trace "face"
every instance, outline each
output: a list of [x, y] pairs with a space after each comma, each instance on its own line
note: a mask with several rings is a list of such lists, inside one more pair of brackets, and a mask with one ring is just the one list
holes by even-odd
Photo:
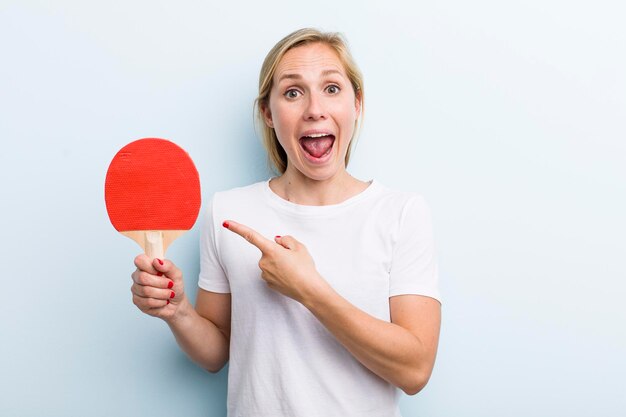
[[332, 179], [335, 175], [345, 173], [345, 158], [360, 110], [360, 102], [355, 95], [353, 88], [342, 64], [334, 50], [328, 45], [321, 43], [313, 43], [291, 49], [283, 56], [276, 69], [269, 98], [269, 105], [263, 108], [263, 113], [266, 123], [275, 130], [278, 139], [288, 156], [288, 165], [286, 174], [306, 177], [315, 180]]

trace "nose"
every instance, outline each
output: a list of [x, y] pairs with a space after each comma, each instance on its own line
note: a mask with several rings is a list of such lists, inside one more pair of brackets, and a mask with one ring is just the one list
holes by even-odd
[[309, 94], [309, 95], [305, 110], [303, 115], [305, 120], [310, 120], [308, 121], [324, 119], [328, 116], [327, 115], [324, 104], [323, 99], [320, 95], [313, 93]]

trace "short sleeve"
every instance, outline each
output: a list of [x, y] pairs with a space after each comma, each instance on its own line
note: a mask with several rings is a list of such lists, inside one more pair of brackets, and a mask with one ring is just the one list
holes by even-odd
[[214, 215], [215, 195], [208, 204], [209, 208], [205, 212], [202, 221], [200, 240], [200, 271], [198, 284], [200, 288], [208, 291], [220, 293], [230, 293], [230, 287], [228, 279], [221, 264], [216, 239]]
[[390, 276], [389, 296], [411, 294], [428, 296], [441, 301], [438, 286], [438, 269], [431, 216], [430, 210], [423, 197], [416, 195], [410, 198], [402, 211], [393, 252]]

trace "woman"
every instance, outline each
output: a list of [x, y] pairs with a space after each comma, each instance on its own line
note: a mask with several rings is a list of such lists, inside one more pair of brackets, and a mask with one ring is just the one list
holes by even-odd
[[215, 194], [207, 210], [201, 237], [201, 269], [195, 310], [183, 292], [182, 272], [170, 261], [137, 256], [132, 288], [134, 303], [144, 312], [165, 320], [188, 357], [213, 373], [229, 361], [228, 416], [400, 416], [397, 405], [399, 388], [411, 396], [423, 388], [431, 375], [437, 347], [440, 323], [436, 266], [428, 207], [419, 195], [388, 190], [376, 181], [364, 182], [354, 178], [346, 171], [352, 141], [363, 108], [363, 80], [340, 35], [304, 29], [286, 36], [268, 54], [261, 70], [257, 109], [270, 158], [281, 175], [268, 181]]

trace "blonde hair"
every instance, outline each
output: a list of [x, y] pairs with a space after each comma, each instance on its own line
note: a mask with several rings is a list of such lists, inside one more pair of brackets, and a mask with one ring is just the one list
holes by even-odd
[[278, 42], [269, 52], [262, 65], [259, 77], [259, 91], [254, 106], [257, 120], [261, 131], [263, 144], [268, 154], [269, 161], [280, 174], [284, 173], [287, 167], [287, 155], [279, 142], [274, 129], [266, 124], [263, 115], [263, 108], [269, 106], [269, 98], [273, 83], [273, 78], [279, 62], [288, 51], [297, 47], [313, 43], [322, 43], [331, 47], [337, 54], [352, 85], [356, 99], [360, 101], [361, 111], [359, 117], [355, 122], [355, 128], [345, 158], [345, 164], [348, 165], [352, 147], [360, 126], [363, 112], [363, 77], [351, 55], [345, 39], [342, 34], [333, 32], [322, 32], [316, 29], [304, 28], [291, 33]]

